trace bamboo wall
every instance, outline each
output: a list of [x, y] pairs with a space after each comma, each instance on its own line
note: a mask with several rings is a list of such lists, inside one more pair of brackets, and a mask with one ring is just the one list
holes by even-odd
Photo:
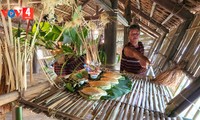
[[[183, 38], [178, 45], [174, 45], [179, 36], [180, 38], [181, 31], [186, 23], [182, 23], [180, 26], [173, 30], [168, 33], [162, 45], [160, 51], [159, 49], [158, 53], [153, 56], [154, 58], [153, 62], [156, 69], [156, 72], [159, 73], [158, 68], [160, 68], [163, 70], [164, 70], [168, 69], [171, 65], [178, 64], [183, 61], [186, 62], [185, 72], [191, 76], [194, 77], [196, 77], [200, 75], [200, 51], [199, 46], [200, 48], [200, 36], [199, 38], [200, 32], [200, 26], [199, 28], [200, 22], [200, 14], [197, 14], [194, 19], [190, 24], [189, 28], [185, 30], [185, 33], [183, 34]], [[175, 55], [169, 60], [168, 58], [172, 52], [172, 50], [175, 50]], [[177, 46], [179, 47], [174, 47]]]

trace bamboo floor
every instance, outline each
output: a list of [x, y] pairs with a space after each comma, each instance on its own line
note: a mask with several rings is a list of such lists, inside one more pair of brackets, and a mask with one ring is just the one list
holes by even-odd
[[166, 86], [158, 85], [150, 82], [147, 78], [135, 75], [130, 75], [129, 73], [128, 77], [133, 81], [133, 88], [131, 92], [117, 99], [113, 100], [104, 100], [93, 101], [87, 100], [75, 93], [70, 93], [63, 89], [53, 89], [49, 88], [44, 91], [36, 97], [32, 99], [28, 100], [21, 99], [20, 102], [30, 109], [34, 112], [39, 113], [43, 112], [48, 116], [52, 116], [58, 119], [63, 120], [71, 119], [74, 120], [114, 120], [182, 120], [181, 116], [172, 118], [168, 117], [164, 114], [165, 112], [166, 104], [172, 99], [172, 95], [170, 91]]

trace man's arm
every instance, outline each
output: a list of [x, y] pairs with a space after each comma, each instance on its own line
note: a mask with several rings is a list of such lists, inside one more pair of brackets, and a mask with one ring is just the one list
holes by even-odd
[[139, 60], [140, 61], [140, 65], [144, 68], [147, 68], [150, 63], [150, 62], [147, 57], [142, 54], [135, 49], [134, 48], [126, 47], [125, 46], [124, 51], [125, 56], [134, 58]]

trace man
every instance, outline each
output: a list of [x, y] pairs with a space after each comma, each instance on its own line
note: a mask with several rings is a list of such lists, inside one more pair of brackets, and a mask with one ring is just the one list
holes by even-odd
[[124, 47], [122, 52], [122, 56], [120, 69], [121, 73], [123, 71], [131, 73], [139, 74], [143, 74], [145, 73], [147, 68], [150, 63], [150, 62], [147, 57], [144, 56], [144, 47], [142, 43], [142, 42], [137, 41], [139, 40], [140, 32], [140, 26], [136, 24], [129, 26], [129, 28], [128, 37], [129, 41]]

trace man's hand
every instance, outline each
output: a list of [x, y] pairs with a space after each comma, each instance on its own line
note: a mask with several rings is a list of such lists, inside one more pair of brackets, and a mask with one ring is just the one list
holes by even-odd
[[139, 60], [140, 64], [143, 68], [147, 69], [148, 67], [151, 63], [148, 59], [148, 58], [144, 56], [143, 58]]
[[125, 47], [124, 49], [124, 53], [127, 57], [131, 57], [139, 60], [140, 64], [142, 67], [147, 69], [148, 67], [151, 63], [146, 56], [145, 56], [139, 52], [135, 49], [129, 47]]

